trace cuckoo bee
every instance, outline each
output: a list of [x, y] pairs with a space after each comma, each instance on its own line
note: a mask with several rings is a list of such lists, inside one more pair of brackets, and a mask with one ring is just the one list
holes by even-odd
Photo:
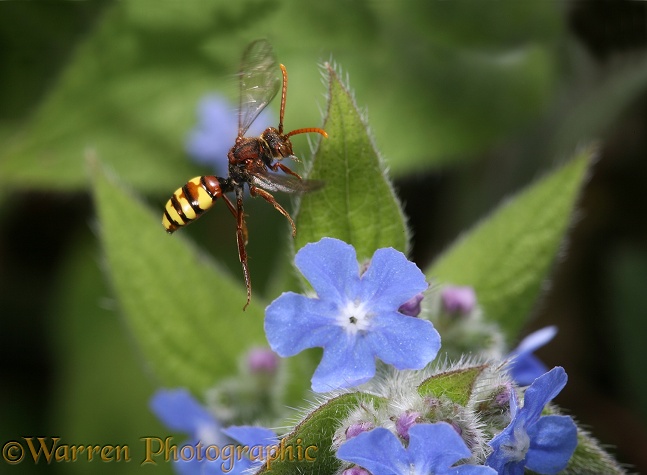
[[[228, 154], [228, 174], [226, 178], [211, 175], [193, 178], [175, 192], [166, 204], [162, 222], [167, 232], [172, 233], [179, 228], [195, 220], [221, 197], [236, 220], [236, 235], [239, 259], [241, 263], [247, 291], [246, 309], [251, 299], [251, 281], [246, 250], [248, 235], [243, 207], [244, 187], [248, 186], [250, 195], [255, 198], [259, 196], [269, 203], [290, 222], [293, 238], [296, 234], [296, 226], [289, 214], [275, 199], [271, 192], [302, 193], [319, 189], [323, 185], [320, 181], [305, 180], [281, 162], [283, 158], [294, 157], [290, 136], [306, 133], [318, 133], [327, 138], [326, 132], [319, 128], [301, 128], [284, 134], [283, 123], [287, 89], [287, 72], [284, 65], [277, 66], [271, 45], [266, 40], [257, 40], [249, 45], [244, 52], [239, 74], [240, 98], [238, 113], [238, 136]], [[246, 132], [252, 123], [277, 94], [280, 88], [282, 92], [278, 128], [269, 127], [258, 137], [245, 137]], [[234, 194], [235, 204], [226, 196], [230, 191]]]

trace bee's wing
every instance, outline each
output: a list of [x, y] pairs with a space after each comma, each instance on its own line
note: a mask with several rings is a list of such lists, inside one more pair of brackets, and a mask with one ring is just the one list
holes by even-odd
[[256, 40], [249, 45], [243, 54], [239, 75], [240, 87], [238, 136], [243, 136], [256, 118], [276, 95], [281, 85], [281, 79], [272, 47], [267, 40]]
[[289, 175], [282, 175], [271, 173], [265, 169], [259, 169], [251, 172], [251, 182], [252, 184], [268, 191], [277, 191], [295, 194], [299, 194], [317, 190], [324, 186], [324, 182], [317, 180], [305, 180]]

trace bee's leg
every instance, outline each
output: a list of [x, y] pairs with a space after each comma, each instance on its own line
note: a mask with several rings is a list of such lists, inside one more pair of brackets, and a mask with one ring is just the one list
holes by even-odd
[[288, 213], [275, 199], [270, 193], [262, 189], [252, 185], [250, 185], [250, 194], [253, 196], [259, 196], [261, 197], [274, 206], [274, 208], [287, 218], [292, 228], [292, 236], [295, 237], [296, 235], [296, 226], [290, 215]]
[[278, 169], [282, 170], [285, 173], [294, 176], [299, 179], [303, 178], [298, 174], [285, 165], [279, 162], [277, 162], [272, 165], [270, 165], [270, 168], [274, 171], [278, 171]]
[[[234, 217], [237, 221], [238, 223], [238, 213], [235, 206], [233, 204], [225, 194], [223, 194], [222, 197], [224, 200], [227, 206]], [[248, 242], [248, 232], [245, 220], [243, 218], [242, 227], [245, 246]]]
[[247, 230], [244, 218], [243, 201], [243, 188], [236, 188], [236, 198], [237, 204], [236, 208], [237, 228], [236, 233], [239, 257], [242, 266], [247, 292], [247, 300], [243, 310], [245, 310], [251, 301], [251, 280], [248, 267], [248, 263], [246, 251], [247, 235]]

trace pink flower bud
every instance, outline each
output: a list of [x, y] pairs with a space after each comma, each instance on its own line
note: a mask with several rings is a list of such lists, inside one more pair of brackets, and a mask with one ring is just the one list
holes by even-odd
[[399, 436], [403, 439], [407, 441], [409, 440], [409, 429], [418, 422], [418, 418], [422, 415], [418, 412], [414, 411], [407, 411], [399, 416], [396, 421], [396, 430]]
[[400, 306], [398, 311], [403, 314], [409, 316], [416, 317], [420, 314], [421, 310], [421, 303], [425, 294], [421, 293], [416, 295]]
[[473, 310], [476, 304], [476, 296], [473, 287], [463, 286], [465, 287], [447, 287], [442, 290], [441, 294], [442, 308], [448, 313], [456, 315], [459, 314], [468, 314]]
[[361, 422], [352, 424], [347, 428], [345, 433], [347, 440], [353, 438], [361, 433], [366, 432], [374, 428], [374, 425], [370, 422]]
[[247, 355], [247, 365], [251, 373], [273, 373], [277, 370], [279, 359], [278, 355], [268, 348], [253, 348]]

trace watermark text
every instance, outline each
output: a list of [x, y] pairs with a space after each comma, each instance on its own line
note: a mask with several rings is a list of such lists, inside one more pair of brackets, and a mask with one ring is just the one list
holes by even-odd
[[[162, 437], [140, 437], [144, 454], [139, 465], [186, 461], [195, 461], [209, 463], [218, 463], [221, 470], [226, 473], [232, 470], [237, 463], [244, 459], [262, 463], [269, 470], [275, 462], [315, 462], [318, 449], [317, 445], [306, 445], [300, 437], [289, 443], [285, 437], [278, 444], [258, 445], [254, 446], [230, 444], [223, 445], [198, 443], [192, 444], [175, 444], [172, 436]], [[114, 445], [108, 444], [72, 444], [62, 441], [61, 437], [23, 437], [19, 440], [12, 440], [2, 444], [2, 459], [5, 463], [14, 465], [23, 462], [50, 464], [64, 462], [130, 462], [134, 459], [129, 444]]]

